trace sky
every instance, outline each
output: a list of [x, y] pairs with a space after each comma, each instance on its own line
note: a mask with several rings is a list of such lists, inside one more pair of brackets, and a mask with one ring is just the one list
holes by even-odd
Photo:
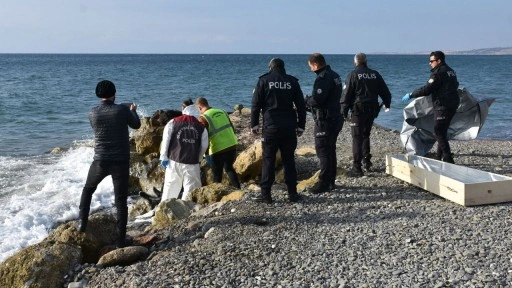
[[483, 48], [512, 47], [512, 0], [506, 0], [270, 0], [49, 0], [0, 0], [0, 53], [181, 53], [200, 54], [204, 53], [221, 54], [309, 54], [315, 52], [330, 54], [351, 54], [363, 51], [367, 53], [412, 53], [436, 50], [451, 51], [462, 51]]

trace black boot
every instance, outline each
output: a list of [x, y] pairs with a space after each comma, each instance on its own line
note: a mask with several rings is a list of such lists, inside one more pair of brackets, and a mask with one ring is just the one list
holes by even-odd
[[363, 169], [367, 172], [371, 172], [372, 170], [372, 162], [369, 160], [363, 160]]
[[271, 197], [270, 193], [266, 193], [262, 191], [261, 193], [253, 197], [251, 197], [251, 200], [255, 202], [259, 202], [268, 204], [272, 204], [273, 202], [272, 198]]
[[295, 202], [293, 203], [299, 202], [302, 198], [297, 192], [296, 185], [289, 185], [288, 188], [288, 198], [290, 202]]
[[442, 159], [440, 159], [444, 162], [454, 164], [454, 160], [451, 154], [446, 154], [448, 155], [443, 155]]
[[335, 182], [332, 182], [331, 184], [330, 182], [329, 189], [331, 191], [341, 188], [341, 187], [340, 185], [336, 185]]
[[79, 225], [78, 231], [81, 232], [85, 232], [87, 227], [88, 219], [89, 218], [83, 218], [85, 219], [81, 219], [79, 220], [79, 224], [78, 227]]
[[88, 220], [89, 209], [85, 208], [83, 208], [79, 210], [78, 232], [85, 232], [87, 228]]
[[364, 174], [362, 170], [361, 166], [358, 166], [354, 165], [351, 170], [350, 170], [348, 174], [352, 177], [360, 177], [364, 176]]
[[363, 162], [363, 166], [362, 168], [367, 172], [371, 172], [372, 163], [371, 160], [372, 155], [370, 154], [366, 156], [365, 156], [362, 161]]
[[308, 189], [308, 191], [312, 194], [319, 194], [323, 193], [328, 192], [331, 190], [329, 184], [322, 183], [321, 181], [318, 181], [315, 185]]

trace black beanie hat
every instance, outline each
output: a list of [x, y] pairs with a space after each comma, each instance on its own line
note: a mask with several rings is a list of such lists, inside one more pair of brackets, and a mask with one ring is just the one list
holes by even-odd
[[102, 81], [101, 81], [97, 84], [95, 92], [97, 97], [102, 98], [109, 98], [116, 95], [116, 89], [114, 83], [108, 80], [104, 80]]

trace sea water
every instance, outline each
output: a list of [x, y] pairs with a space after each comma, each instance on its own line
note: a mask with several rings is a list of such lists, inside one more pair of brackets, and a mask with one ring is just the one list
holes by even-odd
[[[232, 111], [235, 103], [250, 107], [252, 91], [259, 76], [268, 71], [268, 63], [273, 56], [283, 58], [288, 73], [297, 77], [305, 94], [310, 94], [315, 77], [307, 65], [308, 55], [149, 55], [129, 54], [125, 55], [67, 54], [0, 54], [0, 263], [24, 247], [40, 242], [59, 223], [77, 218], [81, 191], [93, 156], [93, 133], [87, 117], [89, 109], [99, 102], [93, 91], [98, 81], [108, 79], [115, 83], [117, 89], [116, 102], [134, 102], [139, 105], [138, 112], [141, 117], [150, 116], [158, 109], [180, 109], [181, 101], [186, 98], [206, 97], [212, 106]], [[512, 140], [512, 133], [507, 124], [512, 120], [511, 70], [512, 56], [469, 56], [447, 55], [447, 62], [457, 73], [460, 84], [476, 96], [497, 98], [490, 109], [488, 118], [479, 136], [480, 139]], [[369, 67], [380, 71], [391, 90], [393, 97], [390, 113], [381, 113], [375, 122], [385, 127], [400, 131], [403, 121], [402, 110], [405, 105], [400, 100], [403, 95], [425, 84], [429, 75], [428, 55], [368, 55]], [[113, 202], [112, 184], [109, 176], [100, 185], [92, 198], [91, 211], [111, 207]], [[326, 55], [327, 63], [344, 78], [353, 68], [353, 55]], [[63, 153], [49, 153], [54, 147], [63, 147]]]

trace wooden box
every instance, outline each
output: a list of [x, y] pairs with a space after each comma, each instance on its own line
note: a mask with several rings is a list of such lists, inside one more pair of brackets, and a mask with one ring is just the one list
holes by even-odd
[[386, 155], [386, 173], [461, 205], [468, 206], [505, 202], [512, 201], [512, 178], [505, 176], [462, 166], [443, 162], [423, 157], [412, 155]]

